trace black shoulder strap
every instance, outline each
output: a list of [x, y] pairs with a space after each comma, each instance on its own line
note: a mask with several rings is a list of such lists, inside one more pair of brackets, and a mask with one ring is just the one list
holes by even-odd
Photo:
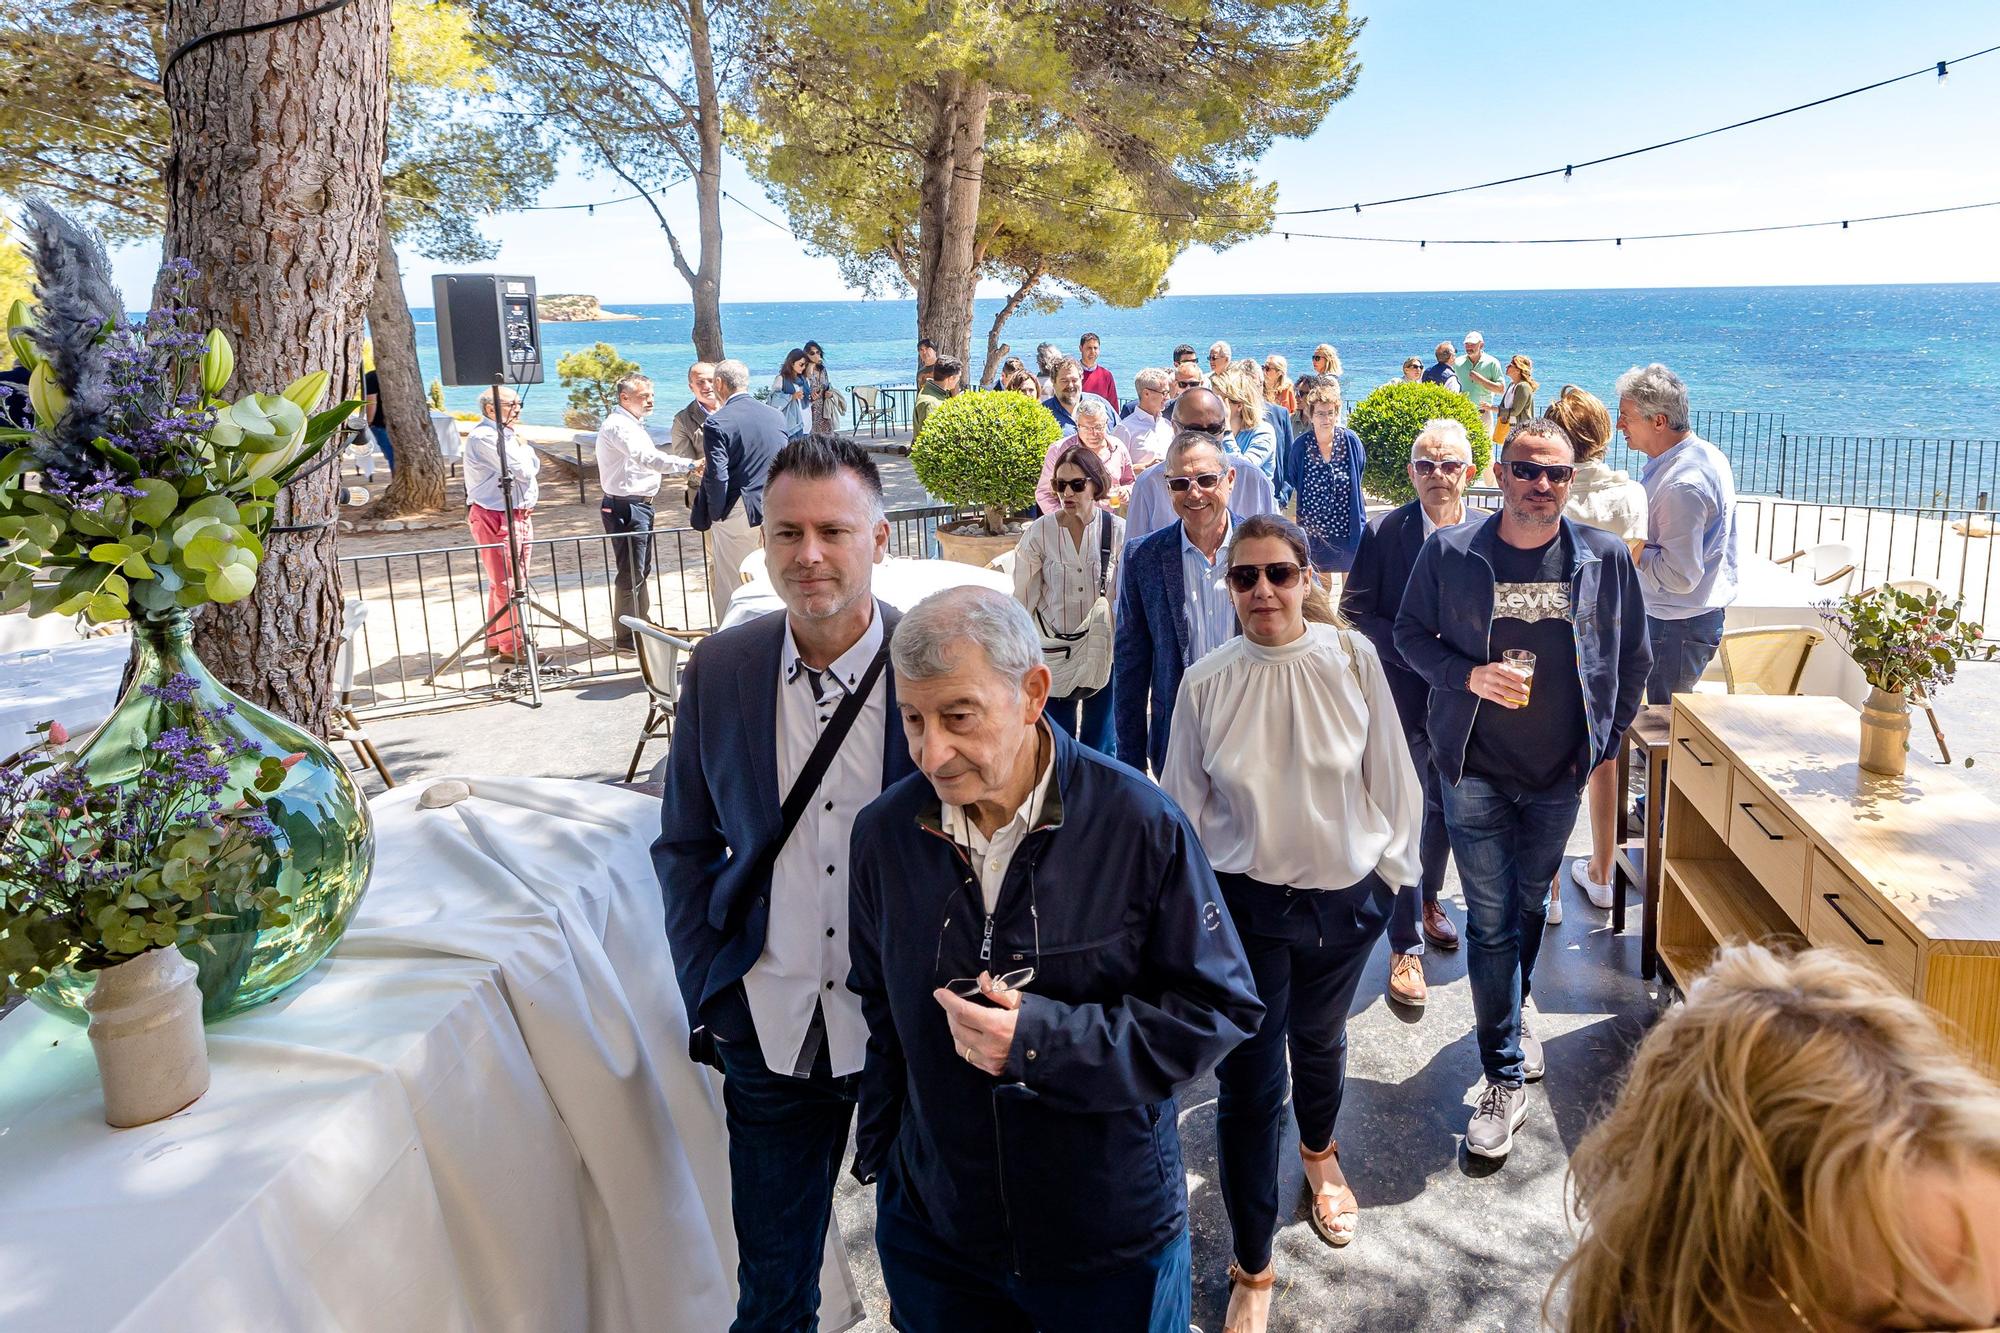
[[1111, 556], [1113, 517], [1108, 511], [1101, 511], [1101, 521], [1099, 551], [1100, 562], [1098, 586], [1098, 596], [1102, 597], [1106, 593], [1109, 561]]
[[776, 838], [761, 851], [752, 882], [764, 878], [789, 839], [890, 659], [887, 638], [863, 675], [857, 687], [847, 695], [826, 727], [782, 803], [780, 828]]

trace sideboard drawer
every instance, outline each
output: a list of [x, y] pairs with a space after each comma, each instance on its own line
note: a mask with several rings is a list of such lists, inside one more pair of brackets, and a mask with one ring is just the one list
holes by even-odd
[[1882, 908], [1821, 853], [1815, 849], [1805, 934], [1813, 945], [1845, 949], [1869, 959], [1909, 993], [1915, 993], [1919, 947]]
[[1728, 826], [1728, 805], [1731, 767], [1726, 756], [1704, 737], [1677, 724], [1668, 759], [1669, 783], [1679, 786], [1717, 834], [1724, 834]]
[[1728, 810], [1727, 844], [1744, 866], [1751, 873], [1774, 902], [1795, 924], [1804, 927], [1807, 917], [1806, 898], [1810, 843], [1803, 831], [1748, 780], [1734, 780]]

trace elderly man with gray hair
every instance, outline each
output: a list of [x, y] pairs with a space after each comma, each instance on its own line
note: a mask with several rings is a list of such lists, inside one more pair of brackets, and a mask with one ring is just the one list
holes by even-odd
[[721, 404], [702, 423], [704, 458], [703, 481], [691, 511], [690, 526], [710, 534], [710, 597], [716, 624], [722, 621], [734, 591], [741, 583], [741, 566], [750, 553], [762, 545], [763, 494], [767, 469], [789, 440], [784, 416], [746, 392], [750, 373], [743, 362], [729, 358], [715, 365], [715, 379]]
[[1646, 692], [1648, 704], [1668, 704], [1674, 694], [1692, 690], [1718, 650], [1727, 608], [1737, 597], [1737, 536], [1733, 474], [1727, 456], [1692, 431], [1686, 385], [1662, 363], [1629, 370], [1617, 379], [1618, 427], [1631, 446], [1649, 459], [1640, 477], [1649, 501], [1647, 538], [1630, 542], [1644, 594], [1653, 661]]
[[1114, 433], [1127, 450], [1135, 470], [1143, 470], [1162, 460], [1175, 432], [1175, 425], [1167, 410], [1168, 396], [1173, 384], [1168, 371], [1158, 368], [1145, 368], [1134, 377], [1135, 404], [1121, 419]]
[[863, 1183], [879, 1180], [875, 1237], [898, 1328], [923, 1333], [1007, 1326], [1061, 1333], [1127, 1333], [1188, 1327], [1191, 1292], [1187, 1205], [1174, 1094], [1256, 1030], [1264, 1012], [1207, 857], [1183, 815], [1158, 789], [1130, 769], [1076, 743], [1041, 717], [1051, 682], [1034, 624], [1016, 601], [990, 589], [957, 588], [931, 596], [906, 614], [891, 641], [898, 713], [918, 773], [889, 788], [856, 820], [851, 859], [851, 988], [860, 998], [868, 1027], [854, 1170]]
[[692, 461], [658, 448], [644, 424], [655, 403], [653, 387], [648, 377], [634, 373], [617, 381], [617, 403], [597, 431], [594, 448], [602, 491], [599, 517], [611, 544], [614, 561], [614, 645], [622, 651], [635, 651], [634, 632], [623, 624], [625, 616], [647, 619], [651, 607], [647, 582], [651, 572], [654, 549], [653, 525], [655, 503], [664, 475], [686, 475], [693, 467]]

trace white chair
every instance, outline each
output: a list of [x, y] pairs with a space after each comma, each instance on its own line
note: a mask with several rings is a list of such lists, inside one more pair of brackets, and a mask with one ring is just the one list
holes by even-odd
[[628, 769], [627, 782], [635, 782], [645, 747], [652, 739], [671, 738], [677, 707], [681, 672], [685, 655], [692, 652], [694, 645], [641, 618], [629, 615], [620, 617], [620, 623], [636, 636], [641, 677], [648, 695], [648, 711]]
[[355, 673], [355, 636], [367, 619], [368, 607], [360, 598], [346, 600], [335, 666], [335, 682], [336, 696], [333, 711], [338, 734], [335, 739], [351, 743], [364, 764], [375, 769], [388, 788], [398, 785], [391, 771], [360, 723], [351, 705]]
[[1826, 638], [1822, 631], [1808, 626], [1762, 626], [1727, 631], [1722, 635], [1718, 650], [1730, 694], [1796, 695], [1812, 652]]
[[1838, 594], [1847, 593], [1858, 570], [1856, 550], [1852, 545], [1844, 542], [1828, 542], [1798, 551], [1772, 562], [1780, 566], [1790, 566], [1804, 558], [1803, 573], [1819, 587], [1833, 587]]

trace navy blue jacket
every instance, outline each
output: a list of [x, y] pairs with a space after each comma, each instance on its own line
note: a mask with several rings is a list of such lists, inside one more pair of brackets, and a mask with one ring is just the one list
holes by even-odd
[[761, 526], [764, 482], [771, 463], [788, 442], [788, 431], [783, 414], [746, 393], [734, 396], [702, 421], [702, 438], [706, 468], [691, 511], [690, 526], [697, 530], [708, 530], [714, 521], [727, 517], [740, 502], [750, 526]]
[[1394, 626], [1416, 561], [1425, 541], [1424, 518], [1420, 502], [1414, 501], [1387, 513], [1365, 528], [1342, 594], [1341, 611], [1345, 618], [1375, 645], [1393, 698], [1406, 729], [1424, 727], [1430, 685], [1405, 662], [1395, 643]]
[[1182, 524], [1178, 519], [1127, 548], [1121, 560], [1114, 640], [1113, 691], [1114, 722], [1119, 754], [1136, 769], [1149, 762], [1155, 775], [1163, 770], [1175, 703], [1182, 678], [1191, 629], [1181, 547]]
[[[993, 1271], [1046, 1279], [1105, 1271], [1150, 1255], [1185, 1230], [1187, 1208], [1174, 1095], [1255, 1031], [1264, 1014], [1244, 952], [1200, 842], [1179, 809], [1144, 777], [1051, 728], [1053, 773], [1043, 805], [1011, 863], [989, 922], [975, 872], [942, 827], [941, 802], [923, 775], [906, 778], [861, 812], [852, 840], [850, 988], [863, 1000], [870, 1040], [859, 1096], [855, 1172], [864, 1182], [886, 1173], [926, 1224], [960, 1255]], [[934, 990], [952, 979], [1033, 965], [1006, 1071], [996, 1079], [959, 1057]]]
[[[684, 672], [665, 779], [661, 831], [651, 850], [664, 901], [668, 940], [691, 1027], [706, 1026], [725, 1040], [749, 1041], [755, 1035], [738, 982], [764, 952], [771, 874], [750, 875], [758, 854], [779, 832], [782, 800], [776, 757], [777, 704], [786, 615], [780, 610], [710, 636], [697, 645]], [[898, 716], [893, 673], [885, 666], [886, 712], [883, 763], [884, 788], [914, 771]], [[886, 639], [894, 630], [901, 613], [878, 600]]]
[[[1498, 542], [1499, 513], [1435, 532], [1419, 552], [1395, 625], [1394, 642], [1403, 660], [1429, 682], [1428, 731], [1441, 777], [1454, 786], [1462, 779], [1465, 753], [1480, 700], [1465, 687], [1472, 669], [1491, 661], [1491, 622], [1495, 579], [1490, 553]], [[1576, 770], [1585, 775], [1614, 755], [1640, 704], [1651, 663], [1643, 592], [1626, 546], [1612, 534], [1560, 519], [1573, 553], [1570, 581], [1572, 628], [1586, 717], [1587, 754]]]

